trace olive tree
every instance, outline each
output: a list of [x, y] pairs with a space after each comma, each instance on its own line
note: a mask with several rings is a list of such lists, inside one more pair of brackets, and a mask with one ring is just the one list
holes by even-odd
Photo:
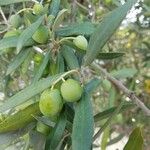
[[[119, 79], [119, 72], [108, 73], [107, 68], [101, 64], [102, 59], [110, 62], [116, 59], [122, 60], [125, 52], [119, 51], [113, 51], [105, 52], [101, 50], [107, 47], [106, 44], [119, 27], [121, 23], [125, 18], [127, 14], [138, 0], [128, 0], [123, 6], [118, 2], [114, 2], [110, 0], [103, 1], [101, 5], [113, 8], [112, 12], [103, 15], [103, 9], [94, 11], [93, 10], [89, 1], [85, 2], [89, 4], [89, 10], [84, 4], [84, 0], [80, 2], [76, 1], [71, 2], [67, 0], [62, 1], [58, 0], [44, 0], [40, 2], [33, 0], [0, 0], [1, 12], [4, 23], [7, 28], [1, 33], [0, 48], [0, 54], [2, 59], [6, 60], [7, 66], [2, 73], [3, 79], [6, 83], [3, 83], [5, 98], [4, 102], [0, 107], [1, 116], [0, 129], [1, 136], [5, 139], [2, 143], [3, 148], [17, 140], [24, 146], [24, 149], [47, 150], [63, 149], [84, 150], [90, 150], [95, 146], [94, 141], [103, 133], [101, 148], [105, 149], [108, 143], [110, 129], [110, 125], [117, 115], [131, 108], [137, 107], [142, 111], [144, 116], [150, 116], [150, 110], [136, 95], [133, 91], [126, 87]], [[100, 112], [95, 112], [93, 101], [94, 97], [97, 97], [97, 92], [100, 87], [104, 95], [109, 93], [109, 100], [116, 99], [112, 96], [117, 90], [120, 101], [116, 106], [112, 105], [106, 109]], [[141, 135], [141, 127], [136, 127], [130, 135], [129, 140], [124, 148], [125, 150], [136, 149], [142, 150], [143, 144], [143, 139]], [[128, 78], [137, 73], [134, 69], [125, 69], [120, 73]], [[124, 95], [130, 99], [130, 103], [124, 100]], [[96, 0], [90, 3], [98, 4]], [[95, 128], [99, 130], [95, 133]], [[91, 13], [95, 13], [96, 17]]]

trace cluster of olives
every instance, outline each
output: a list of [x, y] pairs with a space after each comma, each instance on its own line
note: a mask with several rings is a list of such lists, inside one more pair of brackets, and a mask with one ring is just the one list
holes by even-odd
[[41, 112], [44, 116], [50, 117], [52, 120], [56, 118], [59, 114], [63, 106], [63, 103], [66, 102], [74, 102], [78, 101], [81, 97], [83, 90], [81, 86], [80, 82], [77, 81], [73, 79], [68, 79], [62, 83], [60, 88], [60, 92], [58, 89], [48, 89], [44, 91], [41, 95], [39, 103], [39, 107]]

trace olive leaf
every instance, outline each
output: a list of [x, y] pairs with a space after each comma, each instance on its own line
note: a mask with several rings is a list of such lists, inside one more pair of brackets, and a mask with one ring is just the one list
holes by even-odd
[[49, 59], [50, 51], [48, 51], [45, 55], [43, 60], [40, 65], [36, 73], [35, 74], [34, 79], [33, 77], [32, 83], [36, 83], [41, 77], [48, 63]]
[[104, 53], [100, 52], [97, 57], [97, 59], [114, 59], [122, 56], [126, 53], [117, 52], [114, 52]]
[[68, 12], [68, 10], [66, 9], [62, 9], [58, 14], [53, 24], [53, 31], [55, 31], [59, 26], [62, 22], [65, 16]]
[[24, 74], [26, 74], [28, 70], [30, 63], [33, 57], [34, 52], [31, 50], [29, 53], [29, 54], [24, 61], [21, 66], [21, 72]]
[[9, 65], [7, 70], [6, 75], [8, 75], [17, 69], [23, 62], [28, 56], [30, 52], [31, 49], [29, 47], [28, 49], [24, 49], [21, 51], [20, 52], [17, 56], [16, 54], [16, 57], [14, 59]]
[[35, 120], [36, 119], [32, 116], [36, 115], [34, 116], [41, 114], [40, 110], [39, 109], [39, 104], [37, 103], [35, 103], [33, 104], [22, 110], [21, 110], [14, 114], [10, 116], [9, 116], [1, 122], [0, 123], [0, 133], [1, 133], [17, 130], [24, 127], [31, 122]]
[[102, 136], [101, 146], [101, 150], [106, 150], [107, 145], [110, 134], [110, 126], [108, 126], [104, 131], [103, 135]]
[[143, 150], [143, 139], [141, 129], [142, 128], [138, 127], [134, 129], [130, 135], [129, 139], [123, 150]]
[[61, 52], [62, 50], [62, 54], [67, 64], [67, 65], [70, 69], [74, 69], [79, 68], [79, 65], [78, 60], [72, 48], [69, 47], [64, 45], [64, 47], [63, 45]]
[[64, 59], [62, 55], [62, 52], [60, 52], [57, 57], [57, 63], [56, 61], [57, 67], [57, 72], [60, 73], [65, 71], [65, 68]]
[[83, 94], [81, 99], [80, 100], [77, 104], [75, 108], [75, 115], [73, 123], [72, 141], [72, 149], [75, 150], [80, 150], [78, 149], [86, 150], [90, 150], [91, 148], [93, 136], [94, 130], [94, 121], [93, 117], [92, 106], [90, 101], [90, 97], [86, 90], [85, 90]]
[[89, 35], [93, 33], [94, 31], [95, 25], [90, 22], [82, 22], [84, 23], [79, 23], [73, 24], [63, 27], [60, 28], [56, 30], [56, 35], [59, 36], [63, 36], [61, 37], [65, 36], [78, 35], [82, 34], [80, 35]]
[[38, 28], [41, 24], [44, 19], [44, 16], [41, 16], [37, 21], [32, 24], [27, 28], [23, 31], [19, 37], [17, 44], [17, 51], [20, 51], [27, 41], [31, 38], [34, 33]]
[[23, 2], [32, 1], [30, 0], [0, 0], [0, 6], [2, 6], [15, 3]]
[[131, 78], [138, 72], [137, 69], [133, 68], [122, 68], [122, 69], [115, 71], [117, 70], [112, 71], [111, 74], [113, 76], [116, 78], [122, 79], [127, 78]]
[[59, 144], [63, 135], [66, 125], [67, 122], [66, 117], [64, 112], [62, 112], [59, 118], [58, 122], [55, 126], [55, 127], [48, 137], [47, 140], [46, 146], [46, 150], [55, 150]]
[[105, 44], [116, 30], [119, 26], [122, 21], [125, 17], [127, 13], [137, 1], [138, 0], [128, 0], [124, 5], [120, 6], [116, 9], [114, 10], [103, 19], [94, 32], [91, 36], [89, 42], [89, 44], [87, 52], [85, 56], [85, 58], [84, 65], [88, 65], [93, 62], [93, 61], [97, 56]]
[[14, 37], [8, 37], [1, 40], [0, 41], [0, 54], [1, 54], [5, 51], [7, 50], [5, 49], [12, 47], [16, 47], [16, 45], [18, 38], [17, 36], [12, 36]]
[[[0, 40], [0, 55], [7, 51], [7, 48], [16, 47], [17, 46], [18, 38], [19, 40], [18, 36], [14, 36], [12, 37], [2, 38], [4, 39]], [[27, 41], [24, 46], [32, 46], [34, 43], [35, 42], [31, 39]]]
[[21, 91], [9, 98], [5, 101], [3, 105], [0, 106], [0, 112], [7, 111], [5, 110], [11, 109], [25, 102], [32, 97], [40, 93], [44, 90], [52, 85], [62, 74], [57, 74], [57, 75], [50, 77], [48, 77], [44, 79], [42, 79], [34, 84], [32, 84], [27, 87]]
[[55, 17], [56, 17], [56, 16], [59, 11], [60, 4], [60, 0], [52, 0], [50, 7], [50, 9], [49, 14]]
[[[112, 107], [108, 109], [107, 109], [102, 112], [98, 113], [94, 116], [94, 122], [96, 123], [102, 120], [107, 118], [115, 111], [117, 107]], [[128, 104], [124, 104], [121, 108], [119, 112], [120, 113], [125, 111], [126, 110], [133, 108], [135, 105], [131, 103], [126, 103]]]

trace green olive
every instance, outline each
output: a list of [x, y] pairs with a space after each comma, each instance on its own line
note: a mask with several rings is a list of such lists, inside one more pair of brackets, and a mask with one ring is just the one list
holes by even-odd
[[73, 41], [74, 44], [79, 48], [83, 50], [86, 50], [88, 45], [88, 43], [85, 37], [80, 35], [76, 37]]
[[49, 37], [49, 32], [47, 28], [48, 27], [46, 27], [43, 25], [41, 25], [33, 35], [32, 38], [38, 43], [42, 44], [46, 43]]
[[33, 7], [33, 12], [37, 15], [38, 15], [42, 14], [43, 10], [44, 9], [42, 4], [36, 3]]
[[47, 89], [49, 90], [46, 90], [42, 93], [40, 98], [39, 105], [40, 110], [42, 113], [44, 115], [48, 117], [53, 117], [57, 115], [61, 110], [63, 105], [63, 103], [59, 90], [55, 89], [51, 90]]
[[13, 15], [9, 18], [9, 22], [14, 28], [18, 28], [21, 24], [22, 23], [22, 19], [21, 19], [20, 15], [16, 14], [14, 15]]
[[66, 81], [62, 83], [61, 88], [61, 93], [64, 100], [68, 102], [73, 102], [78, 101], [81, 97], [83, 90], [79, 82], [75, 80], [71, 79], [70, 79], [66, 80]]
[[51, 127], [50, 127], [47, 125], [46, 125], [39, 121], [38, 123], [37, 121], [37, 126], [36, 127], [37, 131], [45, 135], [48, 135], [50, 131]]

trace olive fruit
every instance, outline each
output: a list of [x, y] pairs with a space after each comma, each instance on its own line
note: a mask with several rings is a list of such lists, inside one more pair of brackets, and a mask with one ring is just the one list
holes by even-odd
[[14, 15], [13, 15], [9, 18], [9, 22], [14, 28], [18, 28], [21, 24], [22, 20], [20, 16], [21, 15], [16, 14]]
[[47, 28], [48, 27], [46, 27], [43, 25], [41, 25], [33, 35], [32, 38], [38, 43], [43, 44], [47, 42], [49, 36], [49, 32]]
[[64, 100], [68, 102], [73, 102], [78, 101], [81, 97], [83, 90], [79, 82], [75, 80], [71, 79], [70, 79], [66, 80], [66, 81], [62, 83], [60, 90], [61, 90], [61, 94]]
[[86, 50], [88, 45], [88, 43], [85, 37], [80, 35], [76, 37], [73, 41], [74, 44], [79, 48], [83, 50]]
[[43, 5], [38, 3], [36, 3], [33, 7], [33, 11], [36, 15], [40, 15], [43, 11]]
[[47, 125], [46, 125], [39, 121], [40, 122], [37, 122], [36, 130], [41, 133], [45, 135], [48, 135], [50, 131], [50, 127]]
[[61, 111], [63, 104], [62, 98], [60, 94], [59, 90], [55, 89], [51, 90], [47, 89], [49, 90], [46, 90], [42, 93], [40, 98], [39, 105], [40, 110], [43, 115], [49, 117], [53, 117], [55, 116]]
[[111, 85], [110, 81], [109, 81], [106, 79], [105, 78], [102, 82], [102, 84], [103, 88], [107, 91], [109, 91], [111, 87]]

